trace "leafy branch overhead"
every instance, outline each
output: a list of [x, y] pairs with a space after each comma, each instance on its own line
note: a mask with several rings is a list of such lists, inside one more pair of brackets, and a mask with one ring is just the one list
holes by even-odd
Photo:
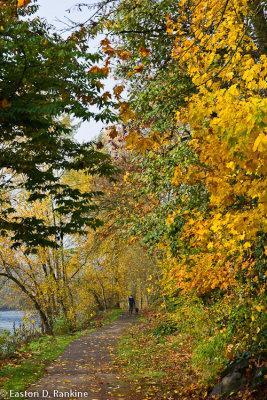
[[[94, 199], [97, 193], [83, 193], [61, 182], [61, 176], [64, 171], [75, 170], [87, 170], [88, 174], [111, 177], [114, 171], [108, 156], [96, 150], [92, 143], [78, 144], [71, 135], [72, 127], [64, 122], [63, 116], [67, 114], [84, 121], [91, 118], [107, 122], [114, 121], [115, 117], [110, 108], [113, 104], [101, 92], [101, 79], [105, 79], [105, 73], [93, 70], [93, 65], [100, 60], [100, 54], [91, 54], [88, 49], [86, 32], [81, 29], [75, 32], [65, 40], [53, 33], [47, 23], [31, 16], [35, 10], [35, 6], [21, 7], [17, 8], [13, 1], [1, 3], [0, 11], [1, 19], [0, 41], [1, 45], [0, 112], [1, 138], [0, 166], [1, 170], [1, 202], [2, 206], [0, 224], [2, 235], [10, 231], [16, 246], [25, 241], [29, 246], [54, 244], [52, 237], [62, 232], [67, 233], [77, 231], [82, 232], [85, 226], [95, 227], [99, 222], [89, 214], [95, 208]], [[46, 195], [52, 197], [55, 211], [62, 216], [60, 226], [45, 223], [41, 218], [25, 218], [16, 211], [15, 198], [18, 190], [27, 190], [29, 202], [43, 199]], [[91, 111], [91, 104], [98, 108], [99, 112]], [[29, 2], [18, 2], [18, 6], [26, 6]]]

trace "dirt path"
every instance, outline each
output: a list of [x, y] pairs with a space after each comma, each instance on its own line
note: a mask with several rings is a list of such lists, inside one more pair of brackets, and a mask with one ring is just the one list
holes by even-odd
[[119, 339], [125, 330], [135, 322], [135, 316], [130, 316], [127, 314], [123, 314], [114, 322], [73, 341], [56, 361], [46, 368], [46, 374], [38, 382], [27, 389], [27, 399], [38, 398], [39, 400], [52, 399], [65, 399], [112, 400], [119, 399], [130, 400], [129, 389], [127, 383], [123, 382], [123, 378], [119, 376], [112, 364], [115, 347]]

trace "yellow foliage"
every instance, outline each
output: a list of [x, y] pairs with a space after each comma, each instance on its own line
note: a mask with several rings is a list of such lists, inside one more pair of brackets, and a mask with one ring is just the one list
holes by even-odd
[[113, 88], [113, 92], [117, 100], [119, 100], [121, 96], [120, 96], [124, 89], [125, 88], [124, 85], [118, 85]]
[[127, 76], [129, 77], [136, 73], [140, 73], [141, 74], [143, 72], [144, 68], [144, 64], [140, 64], [142, 65], [135, 66], [134, 70], [128, 73]]
[[119, 114], [121, 118], [124, 123], [128, 122], [130, 119], [134, 118], [134, 113], [129, 106], [130, 105], [126, 102], [120, 102], [119, 105]]
[[[190, 3], [190, 13], [193, 17], [189, 35], [181, 30], [183, 16], [188, 15], [188, 2], [180, 2], [180, 16], [177, 22], [171, 21], [167, 15], [167, 33], [176, 35], [172, 56], [191, 78], [193, 83], [197, 88], [197, 92], [187, 99], [188, 105], [177, 112], [176, 117], [180, 126], [189, 126], [192, 133], [191, 147], [196, 153], [203, 168], [192, 166], [185, 171], [180, 167], [175, 168], [172, 184], [178, 186], [181, 182], [191, 184], [202, 181], [210, 192], [210, 214], [204, 219], [200, 217], [186, 221], [181, 240], [190, 240], [190, 246], [195, 249], [190, 256], [173, 259], [170, 255], [165, 264], [169, 279], [175, 277], [176, 287], [189, 291], [193, 289], [201, 293], [205, 293], [216, 287], [223, 289], [236, 284], [235, 277], [239, 269], [248, 269], [245, 261], [258, 232], [266, 229], [267, 188], [266, 175], [267, 170], [266, 149], [267, 140], [266, 121], [267, 98], [262, 94], [266, 87], [267, 56], [263, 55], [253, 58], [253, 52], [258, 49], [243, 23], [244, 17], [252, 18], [252, 12], [247, 1], [233, 0], [222, 4], [216, 0], [202, 0]], [[242, 196], [246, 205], [234, 206]], [[240, 255], [231, 262], [236, 252]]]
[[26, 7], [31, 1], [32, 0], [18, 0], [18, 7]]
[[122, 60], [126, 60], [130, 58], [131, 57], [131, 53], [127, 51], [118, 51], [117, 49], [117, 54], [120, 59]]
[[89, 73], [101, 73], [105, 75], [106, 76], [108, 76], [109, 72], [109, 68], [107, 67], [103, 67], [101, 68], [97, 66], [93, 66], [89, 71]]

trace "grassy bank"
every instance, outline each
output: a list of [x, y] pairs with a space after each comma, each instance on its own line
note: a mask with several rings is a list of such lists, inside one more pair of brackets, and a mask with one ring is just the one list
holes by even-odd
[[46, 335], [32, 342], [17, 349], [12, 358], [3, 360], [0, 361], [0, 391], [3, 390], [9, 392], [8, 390], [23, 391], [31, 384], [37, 381], [44, 373], [45, 367], [58, 357], [71, 342], [77, 338], [95, 329], [112, 322], [118, 318], [122, 311], [120, 310], [111, 310], [95, 316], [86, 330], [70, 334], [65, 334], [53, 336]]
[[138, 325], [131, 328], [119, 344], [118, 360], [118, 364], [122, 367], [124, 374], [131, 382], [135, 386], [135, 390], [141, 394], [147, 394], [144, 398], [148, 400], [179, 399], [188, 398], [193, 399], [196, 397], [186, 397], [192, 394], [191, 390], [199, 380], [200, 376], [192, 367], [189, 362], [191, 351], [191, 341], [173, 331], [172, 325], [162, 316], [149, 312]]
[[[152, 308], [144, 313], [142, 320], [138, 325], [131, 328], [119, 344], [118, 363], [121, 367], [125, 375], [134, 386], [136, 391], [147, 395], [141, 400], [161, 400], [165, 399], [172, 400], [203, 400], [208, 398], [212, 388], [218, 380], [222, 372], [233, 357], [231, 352], [235, 345], [235, 338], [227, 333], [226, 327], [221, 326], [221, 330], [215, 325], [214, 320], [223, 317], [222, 308], [219, 317], [213, 306], [205, 307], [197, 299], [192, 299], [191, 303], [179, 304], [167, 312], [157, 307]], [[224, 396], [224, 399], [259, 399], [261, 388], [249, 388], [242, 392]]]

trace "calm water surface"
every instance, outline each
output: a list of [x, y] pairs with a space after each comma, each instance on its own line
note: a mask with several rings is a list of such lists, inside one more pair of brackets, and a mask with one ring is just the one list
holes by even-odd
[[17, 328], [18, 328], [20, 323], [23, 323], [22, 316], [23, 316], [23, 312], [19, 311], [0, 311], [0, 331], [2, 331], [4, 329], [11, 331], [13, 331], [13, 326], [14, 322]]

